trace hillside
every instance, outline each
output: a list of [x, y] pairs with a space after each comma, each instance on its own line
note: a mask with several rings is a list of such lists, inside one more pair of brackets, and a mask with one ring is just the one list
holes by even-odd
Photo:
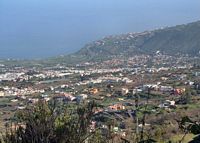
[[47, 59], [41, 60], [21, 61], [13, 60], [4, 62], [0, 61], [0, 64], [13, 65], [37, 65], [35, 66], [62, 64], [62, 63], [67, 64], [74, 64], [82, 62], [102, 60], [109, 59], [113, 57], [120, 56], [127, 57], [140, 54], [152, 54], [158, 51], [162, 52], [164, 54], [174, 55], [181, 54], [187, 54], [191, 56], [196, 56], [200, 54], [200, 21], [176, 26], [164, 28], [151, 31], [147, 31], [139, 33], [131, 33], [106, 37], [102, 39], [88, 44], [77, 52], [73, 54], [64, 56], [55, 57]]
[[127, 56], [131, 56], [137, 54], [151, 54], [157, 51], [167, 54], [171, 55], [182, 54], [187, 54], [193, 56], [198, 55], [200, 50], [200, 21], [193, 23], [175, 26], [176, 27], [170, 27], [151, 31], [147, 31], [139, 33], [130, 33], [121, 35], [113, 36], [106, 37], [101, 40], [96, 41], [86, 45], [86, 46], [76, 53], [70, 56], [77, 59], [79, 58], [84, 59], [102, 59], [113, 56], [120, 56], [118, 55]]

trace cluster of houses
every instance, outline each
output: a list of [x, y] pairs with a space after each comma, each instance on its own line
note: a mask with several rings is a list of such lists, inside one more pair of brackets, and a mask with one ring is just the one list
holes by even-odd
[[36, 89], [30, 88], [32, 87], [24, 88], [20, 89], [15, 87], [11, 87], [5, 86], [7, 87], [1, 87], [0, 94], [0, 96], [16, 96], [31, 95], [37, 93], [44, 93], [44, 90]]
[[143, 90], [147, 90], [150, 89], [155, 91], [159, 91], [163, 93], [170, 93], [176, 95], [180, 95], [185, 93], [186, 89], [185, 87], [181, 88], [175, 88], [171, 86], [165, 86], [157, 84], [145, 84], [147, 85], [143, 85]]
[[[101, 102], [108, 99], [110, 101], [101, 108], [95, 109], [95, 116], [99, 117], [99, 116], [113, 119], [117, 119], [121, 121], [128, 117], [131, 118], [135, 116], [135, 104], [134, 97], [129, 99], [129, 95], [134, 95], [137, 93], [143, 93], [149, 90], [160, 95], [166, 94], [167, 95], [181, 95], [186, 93], [186, 87], [193, 87], [196, 89], [200, 90], [200, 84], [191, 80], [188, 80], [188, 74], [178, 73], [171, 74], [171, 71], [175, 69], [183, 69], [190, 68], [190, 63], [186, 66], [177, 64], [177, 61], [172, 57], [163, 55], [157, 52], [152, 61], [154, 66], [150, 67], [147, 63], [152, 57], [148, 55], [143, 55], [131, 57], [127, 61], [123, 58], [109, 60], [101, 63], [86, 63], [77, 65], [73, 67], [58, 67], [42, 69], [38, 70], [32, 69], [32, 71], [23, 69], [17, 69], [12, 71], [8, 70], [0, 74], [0, 83], [15, 83], [16, 85], [7, 86], [2, 84], [0, 88], [0, 97], [5, 96], [10, 96], [17, 97], [10, 100], [13, 103], [19, 103], [15, 106], [20, 110], [25, 108], [26, 104], [20, 103], [22, 101], [29, 104], [36, 104], [40, 98], [44, 99], [46, 101], [50, 101], [52, 98], [64, 104], [75, 103], [88, 102], [91, 97]], [[156, 104], [157, 108], [167, 109], [176, 108], [176, 102], [173, 100], [165, 100]], [[139, 83], [139, 79], [151, 80], [140, 78], [146, 74], [157, 74], [157, 73], [161, 75], [154, 81], [148, 81], [135, 86], [133, 83]], [[108, 129], [109, 127], [94, 120], [91, 125], [91, 131], [100, 126], [104, 130]], [[25, 81], [34, 84], [29, 86], [17, 88], [16, 84]], [[168, 81], [178, 81], [183, 82], [184, 86], [172, 86], [172, 84], [167, 84]], [[125, 127], [123, 125], [113, 127], [113, 132], [118, 132]], [[200, 72], [195, 71], [193, 74], [197, 79], [200, 75]], [[133, 34], [129, 34], [127, 38], [131, 38]], [[185, 62], [184, 58], [180, 63]], [[145, 101], [140, 104], [143, 106]], [[33, 95], [37, 93], [38, 97]], [[102, 42], [95, 44], [103, 44]], [[146, 84], [148, 83], [156, 83], [154, 84]], [[78, 90], [82, 88], [82, 92]], [[88, 86], [92, 85], [92, 87]], [[61, 79], [63, 80], [56, 80]]]

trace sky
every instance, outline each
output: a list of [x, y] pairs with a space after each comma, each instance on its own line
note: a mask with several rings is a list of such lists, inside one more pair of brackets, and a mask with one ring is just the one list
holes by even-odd
[[115, 34], [119, 34], [131, 32], [140, 32], [166, 26], [173, 26], [179, 24], [189, 23], [195, 21], [200, 20], [200, 0], [0, 0], [0, 59], [5, 58], [25, 59], [44, 58], [72, 53], [77, 51], [86, 44], [95, 40], [100, 39], [105, 36]]

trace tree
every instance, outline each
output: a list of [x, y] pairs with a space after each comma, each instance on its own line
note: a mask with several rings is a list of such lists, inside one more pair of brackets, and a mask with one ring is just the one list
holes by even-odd
[[91, 102], [86, 105], [83, 105], [73, 109], [70, 109], [64, 106], [59, 106], [55, 101], [47, 102], [43, 101], [39, 101], [36, 105], [27, 107], [24, 111], [17, 112], [12, 123], [7, 129], [5, 133], [2, 133], [2, 142], [11, 143], [82, 143], [94, 134], [94, 132], [90, 132], [90, 126], [93, 114], [93, 108], [95, 107], [95, 103]]
[[[193, 133], [195, 135], [200, 135], [200, 123], [193, 121], [188, 117], [186, 117], [188, 116], [184, 117], [179, 121], [178, 121], [180, 129], [184, 131], [184, 135], [180, 141], [180, 143], [182, 143], [182, 142], [187, 134], [189, 133]], [[200, 138], [199, 136], [193, 139], [195, 140], [191, 142], [197, 143], [197, 141], [200, 142]]]

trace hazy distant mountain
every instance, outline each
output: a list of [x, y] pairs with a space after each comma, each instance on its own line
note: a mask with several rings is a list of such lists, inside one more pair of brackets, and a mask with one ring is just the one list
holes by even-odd
[[165, 54], [173, 55], [182, 54], [187, 54], [191, 56], [195, 56], [200, 55], [200, 21], [192, 23], [170, 27], [162, 28], [155, 30], [151, 31], [147, 31], [139, 33], [131, 33], [113, 36], [106, 37], [102, 39], [88, 44], [76, 53], [70, 55], [57, 57], [42, 61], [42, 64], [48, 64], [65, 63], [69, 64], [72, 63], [76, 63], [88, 61], [103, 60], [117, 56], [126, 56], [126, 57], [135, 55], [140, 54], [153, 54], [159, 51]]
[[173, 27], [162, 28], [157, 30], [150, 31], [146, 31], [141, 33], [130, 33], [121, 35], [113, 36], [106, 37], [101, 40], [96, 41], [86, 45], [86, 46], [72, 56], [78, 57], [76, 58], [81, 57], [87, 59], [102, 59], [111, 56], [117, 56], [121, 55], [126, 56], [131, 56], [137, 54], [145, 53], [148, 54], [152, 54], [156, 52], [157, 51], [159, 51], [163, 53], [171, 55], [182, 54], [187, 54], [192, 56], [197, 55], [199, 54], [200, 48], [200, 21], [196, 22], [190, 24], [180, 25]]

